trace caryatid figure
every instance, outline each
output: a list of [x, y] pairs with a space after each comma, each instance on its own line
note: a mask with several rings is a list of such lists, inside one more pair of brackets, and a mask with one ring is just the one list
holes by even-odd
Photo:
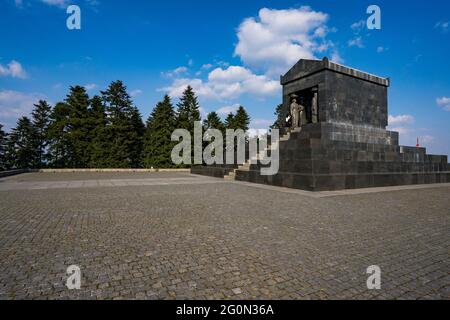
[[312, 101], [312, 123], [317, 123], [318, 121], [318, 96], [317, 92], [314, 92], [313, 98]]
[[292, 128], [296, 128], [300, 126], [300, 106], [297, 102], [297, 98], [299, 98], [295, 95], [292, 95], [291, 98], [290, 112], [292, 119]]

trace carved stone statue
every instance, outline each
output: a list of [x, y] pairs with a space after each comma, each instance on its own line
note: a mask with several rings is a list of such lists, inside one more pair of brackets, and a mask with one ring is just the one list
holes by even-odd
[[296, 128], [300, 127], [305, 124], [303, 118], [306, 118], [305, 111], [305, 107], [297, 103], [298, 96], [292, 94], [291, 98], [292, 100], [290, 108], [290, 111], [292, 119], [292, 128]]
[[318, 121], [318, 97], [317, 92], [314, 92], [314, 95], [312, 101], [312, 123], [317, 123]]
[[290, 107], [291, 120], [291, 124], [292, 128], [296, 128], [300, 126], [300, 106], [297, 102], [297, 97], [296, 95], [292, 95], [291, 97], [292, 101]]

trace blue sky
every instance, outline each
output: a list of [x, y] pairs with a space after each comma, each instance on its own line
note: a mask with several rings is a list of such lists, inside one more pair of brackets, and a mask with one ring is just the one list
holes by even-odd
[[[325, 55], [343, 64], [385, 77], [390, 77], [392, 82], [389, 95], [390, 128], [400, 131], [402, 144], [414, 145], [417, 137], [431, 153], [450, 154], [450, 64], [448, 60], [450, 49], [450, 3], [446, 1], [295, 1], [205, 0], [185, 1], [27, 0], [0, 0], [0, 122], [10, 128], [20, 115], [27, 115], [37, 99], [44, 98], [53, 103], [63, 100], [70, 85], [85, 85], [91, 95], [97, 94], [113, 80], [123, 80], [132, 94], [134, 101], [146, 119], [154, 106], [167, 91], [175, 99], [187, 84], [191, 84], [199, 95], [203, 113], [219, 110], [223, 115], [240, 104], [245, 106], [253, 119], [252, 128], [265, 128], [272, 122], [274, 109], [282, 100], [278, 77], [300, 58], [321, 58]], [[376, 4], [381, 8], [382, 30], [369, 30], [365, 27], [366, 9], [370, 4]], [[68, 4], [78, 4], [81, 9], [81, 30], [68, 30], [66, 26]]]

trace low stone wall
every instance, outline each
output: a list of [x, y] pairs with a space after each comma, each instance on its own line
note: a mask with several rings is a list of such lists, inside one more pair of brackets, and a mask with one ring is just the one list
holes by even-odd
[[28, 169], [18, 169], [18, 170], [0, 171], [0, 178], [2, 178], [16, 175], [26, 173], [31, 171]]
[[96, 172], [97, 173], [101, 172], [109, 173], [113, 172], [118, 173], [144, 173], [167, 172], [185, 172], [189, 173], [191, 169], [42, 169], [37, 172], [48, 173], [92, 173]]
[[232, 168], [225, 166], [219, 166], [215, 165], [217, 166], [193, 166], [190, 172], [193, 174], [195, 174], [207, 176], [218, 178], [224, 178], [224, 176], [228, 175], [230, 172], [234, 170], [234, 168]]

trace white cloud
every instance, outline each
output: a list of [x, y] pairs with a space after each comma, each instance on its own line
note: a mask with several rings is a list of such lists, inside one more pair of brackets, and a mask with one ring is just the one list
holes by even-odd
[[428, 129], [419, 127], [413, 126], [415, 119], [412, 115], [401, 115], [395, 116], [389, 115], [389, 125], [388, 129], [392, 131], [400, 133], [400, 144], [407, 146], [416, 146], [418, 138], [421, 146], [426, 147], [432, 147], [435, 141], [435, 137], [427, 134]]
[[357, 37], [348, 41], [347, 43], [349, 47], [353, 47], [355, 46], [359, 48], [364, 48], [364, 46], [363, 41], [361, 36]]
[[205, 108], [201, 107], [199, 107], [199, 110], [201, 118], [204, 119], [207, 117], [208, 113]]
[[93, 83], [89, 84], [87, 84], [84, 86], [87, 91], [89, 91], [95, 89], [97, 86], [97, 84]]
[[252, 128], [263, 129], [267, 128], [273, 124], [274, 122], [274, 120], [262, 119], [255, 119], [251, 121], [250, 127]]
[[142, 90], [138, 89], [131, 91], [130, 94], [131, 97], [135, 97], [141, 94], [142, 94]]
[[333, 51], [331, 57], [331, 61], [336, 63], [340, 64], [344, 63], [344, 60], [343, 59], [337, 51]]
[[36, 93], [26, 93], [9, 90], [0, 91], [0, 121], [2, 124], [6, 124], [10, 126], [14, 125], [17, 119], [23, 116], [27, 116], [31, 113], [34, 104], [38, 102], [39, 100], [46, 99], [44, 95]]
[[366, 27], [366, 22], [365, 20], [361, 20], [352, 24], [350, 27], [355, 33], [359, 33], [361, 31]]
[[[40, 2], [49, 6], [57, 7], [62, 9], [66, 9], [70, 4], [73, 4], [73, 1], [69, 0], [37, 0]], [[100, 1], [98, 0], [84, 0], [84, 3], [92, 9], [96, 10], [96, 7], [100, 5]], [[30, 3], [32, 1], [30, 0], [25, 1], [23, 0], [14, 0], [16, 7], [21, 8], [23, 8], [24, 4]], [[81, 0], [75, 2], [79, 2], [74, 4], [78, 4]]]
[[268, 129], [260, 129], [250, 128], [247, 132], [250, 138], [258, 137], [262, 137], [268, 134]]
[[425, 136], [420, 136], [419, 139], [419, 143], [424, 143], [428, 144], [433, 142], [435, 141], [435, 137], [434, 137], [430, 135], [423, 135]]
[[161, 75], [165, 78], [172, 78], [178, 76], [187, 72], [188, 70], [188, 68], [184, 66], [183, 66], [176, 68], [176, 69], [165, 72], [162, 72]]
[[278, 94], [280, 90], [280, 86], [278, 81], [272, 80], [263, 75], [256, 75], [248, 69], [240, 66], [231, 66], [226, 69], [216, 68], [209, 73], [207, 81], [195, 78], [179, 78], [174, 80], [171, 85], [158, 90], [166, 92], [173, 97], [180, 97], [187, 86], [190, 85], [199, 97], [217, 100], [238, 98], [241, 95], [247, 93], [262, 98]]
[[4, 66], [0, 63], [0, 76], [10, 76], [14, 78], [26, 79], [28, 76], [26, 72], [20, 63], [14, 60], [12, 60], [8, 65]]
[[216, 96], [214, 92], [208, 86], [208, 85], [203, 82], [203, 80], [195, 78], [194, 79], [188, 78], [179, 78], [174, 80], [170, 86], [163, 88], [158, 89], [158, 91], [165, 92], [171, 96], [177, 98], [181, 96], [186, 87], [190, 85], [193, 89], [197, 95], [197, 96], [207, 98], [215, 98]]
[[390, 49], [382, 46], [378, 46], [377, 49], [377, 53], [381, 53], [385, 52], [389, 50]]
[[287, 72], [289, 68], [302, 58], [309, 59], [316, 59], [315, 53], [322, 53], [325, 48], [322, 44], [327, 43], [332, 46], [332, 42], [327, 42], [324, 38], [329, 30], [326, 24], [329, 16], [325, 13], [313, 11], [308, 7], [302, 7], [298, 9], [280, 10], [275, 10], [264, 8], [260, 10], [257, 18], [247, 18], [240, 24], [237, 35], [239, 40], [235, 50], [235, 55], [240, 57], [244, 65], [264, 72], [270, 76], [278, 76]]
[[411, 128], [405, 127], [399, 126], [401, 127], [389, 127], [387, 128], [391, 131], [397, 132], [399, 133], [401, 138], [403, 138], [410, 135], [410, 134], [413, 130]]
[[42, 0], [40, 1], [46, 4], [51, 6], [55, 6], [60, 8], [64, 8], [68, 7], [68, 6], [70, 2], [69, 0]]
[[212, 68], [214, 66], [211, 64], [204, 64], [201, 66], [201, 70], [208, 70]]
[[415, 118], [411, 115], [399, 115], [395, 116], [389, 115], [388, 120], [389, 125], [396, 125], [394, 126], [409, 124], [413, 123], [415, 120]]
[[221, 108], [220, 107], [217, 111], [216, 110], [217, 114], [224, 116], [228, 115], [229, 113], [233, 113], [237, 111], [240, 105], [241, 104], [236, 104], [229, 106], [225, 106]]
[[435, 26], [436, 29], [440, 29], [443, 32], [448, 32], [449, 30], [449, 21], [440, 21], [436, 23]]
[[450, 98], [448, 97], [440, 97], [442, 98], [437, 98], [436, 101], [437, 105], [441, 107], [446, 111], [450, 111]]
[[424, 129], [417, 128], [404, 126], [389, 128], [389, 130], [400, 133], [400, 145], [411, 146], [415, 146], [417, 143], [417, 138], [421, 147], [431, 148], [435, 146], [436, 139], [434, 136], [423, 133]]
[[231, 66], [226, 69], [217, 68], [210, 72], [208, 76], [208, 83], [215, 92], [222, 98], [235, 98], [245, 93], [248, 93], [259, 97], [272, 96], [279, 93], [280, 87], [279, 82], [268, 78], [267, 76], [255, 74], [248, 69], [240, 66]]
[[[367, 24], [366, 20], [359, 20], [351, 25], [350, 27], [352, 30], [354, 35], [352, 39], [348, 40], [347, 43], [348, 47], [366, 48], [365, 47], [363, 38], [365, 37], [363, 36], [368, 36], [368, 30], [366, 26]], [[382, 47], [380, 47], [376, 50], [380, 53], [381, 52], [377, 50]]]

